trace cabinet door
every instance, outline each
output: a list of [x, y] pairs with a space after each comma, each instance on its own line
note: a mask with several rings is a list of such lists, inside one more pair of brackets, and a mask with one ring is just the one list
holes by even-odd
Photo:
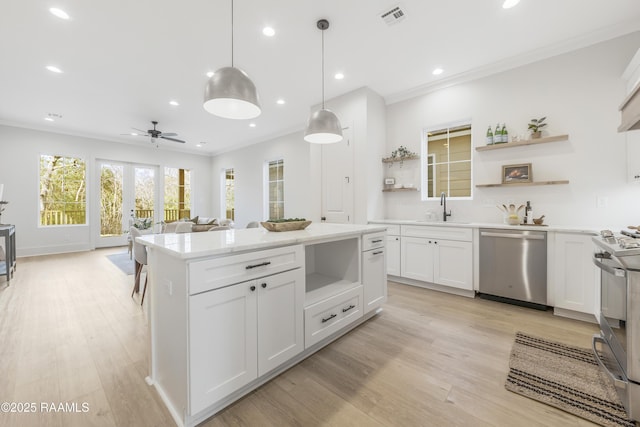
[[442, 240], [434, 241], [434, 283], [457, 288], [469, 290], [473, 289], [472, 273], [473, 269], [472, 242], [466, 242]]
[[434, 248], [433, 240], [424, 238], [406, 237], [402, 237], [401, 246], [401, 271], [402, 277], [429, 282], [433, 282], [434, 278], [433, 265], [433, 254]]
[[387, 286], [385, 262], [385, 248], [379, 248], [363, 252], [362, 257], [362, 271], [364, 298], [364, 312], [366, 313], [381, 306], [386, 300], [387, 290]]
[[599, 286], [599, 269], [592, 263], [593, 249], [592, 236], [585, 235], [556, 233], [555, 240], [555, 271], [553, 275], [553, 283], [555, 295], [555, 307], [596, 315], [596, 296]]
[[236, 285], [196, 295], [189, 298], [189, 325], [190, 333], [189, 342], [190, 400], [189, 413], [193, 415], [257, 378], [257, 289], [251, 290], [256, 282], [245, 282]]
[[282, 273], [257, 280], [258, 294], [258, 375], [262, 375], [270, 371], [304, 350], [304, 306], [305, 278], [303, 269], [297, 269], [288, 272]]
[[386, 256], [387, 270], [387, 274], [392, 275], [399, 276], [401, 275], [400, 266], [401, 247], [400, 242], [400, 236], [386, 236], [386, 247], [387, 251]]

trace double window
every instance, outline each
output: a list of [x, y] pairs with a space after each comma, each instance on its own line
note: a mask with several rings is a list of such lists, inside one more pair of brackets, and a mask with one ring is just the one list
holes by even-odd
[[164, 221], [175, 221], [181, 219], [190, 218], [191, 214], [191, 171], [186, 169], [165, 167], [164, 188]]
[[40, 155], [39, 225], [44, 226], [79, 224], [86, 224], [86, 165], [84, 160], [80, 158], [54, 155]]

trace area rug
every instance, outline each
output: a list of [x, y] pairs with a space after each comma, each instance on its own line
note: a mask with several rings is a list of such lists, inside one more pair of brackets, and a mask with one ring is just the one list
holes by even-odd
[[612, 384], [607, 381], [606, 373], [602, 372], [590, 349], [574, 347], [517, 332], [511, 354], [509, 366], [510, 370], [505, 385], [508, 390], [555, 407], [603, 426], [615, 426], [636, 427], [635, 423], [629, 420]]
[[127, 275], [133, 275], [135, 267], [134, 266], [134, 260], [130, 259], [130, 255], [126, 252], [122, 253], [119, 253], [108, 255], [107, 256], [108, 259]]

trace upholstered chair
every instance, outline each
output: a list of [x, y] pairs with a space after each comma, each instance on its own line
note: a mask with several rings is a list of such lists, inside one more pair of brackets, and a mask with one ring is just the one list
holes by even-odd
[[246, 228], [259, 228], [260, 225], [259, 222], [255, 221], [250, 221], [246, 226]]

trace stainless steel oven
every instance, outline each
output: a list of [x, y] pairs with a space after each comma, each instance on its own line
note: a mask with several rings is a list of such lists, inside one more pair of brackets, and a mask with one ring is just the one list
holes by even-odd
[[619, 236], [608, 236], [603, 237], [593, 237], [597, 249], [592, 261], [601, 269], [600, 306], [596, 314], [601, 333], [593, 336], [593, 351], [601, 366], [611, 379], [631, 419], [640, 420], [640, 238], [636, 240]]

